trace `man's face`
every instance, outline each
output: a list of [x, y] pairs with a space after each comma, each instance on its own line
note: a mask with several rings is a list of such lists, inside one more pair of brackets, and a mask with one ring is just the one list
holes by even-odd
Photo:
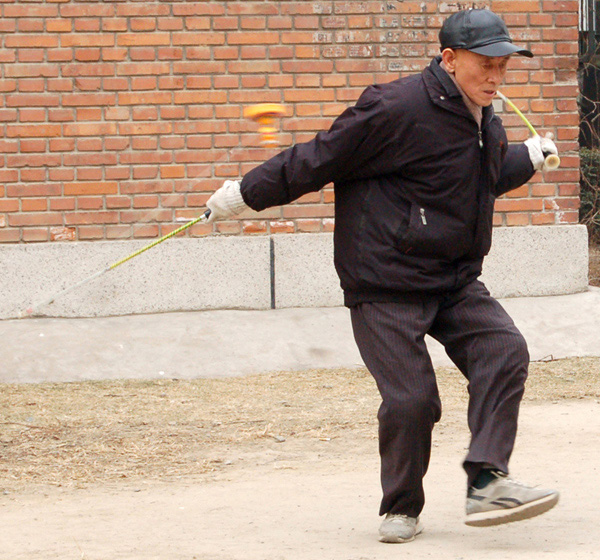
[[506, 73], [507, 66], [510, 56], [498, 57], [489, 57], [462, 49], [445, 49], [442, 54], [446, 68], [455, 75], [456, 80], [468, 97], [476, 104], [480, 106], [489, 106], [492, 102], [497, 90], [503, 81]]

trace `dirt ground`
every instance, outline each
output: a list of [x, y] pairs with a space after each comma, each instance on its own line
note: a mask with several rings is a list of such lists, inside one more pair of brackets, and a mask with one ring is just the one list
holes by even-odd
[[467, 444], [465, 382], [455, 369], [443, 368], [437, 371], [445, 414], [436, 428], [431, 466], [426, 481], [425, 533], [407, 545], [383, 545], [377, 541], [379, 491], [376, 412], [379, 400], [374, 384], [364, 368], [275, 373], [223, 380], [97, 382], [25, 385], [7, 384], [0, 386], [0, 559], [157, 560], [185, 559], [218, 560], [379, 560], [409, 553], [411, 558], [454, 559], [597, 558], [597, 528], [600, 521], [600, 491], [597, 484], [600, 455], [600, 357], [533, 363], [521, 414], [519, 438], [512, 462], [513, 476], [561, 490], [561, 501], [556, 509], [536, 519], [495, 528], [475, 529], [463, 525], [464, 477], [460, 465]]

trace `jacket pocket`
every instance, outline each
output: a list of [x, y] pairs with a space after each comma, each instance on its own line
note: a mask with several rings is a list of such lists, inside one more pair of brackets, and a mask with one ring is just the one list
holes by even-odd
[[452, 261], [468, 253], [472, 242], [472, 234], [467, 226], [454, 217], [420, 205], [412, 202], [408, 221], [403, 223], [398, 230], [397, 243], [398, 248], [404, 253], [410, 255], [441, 259]]

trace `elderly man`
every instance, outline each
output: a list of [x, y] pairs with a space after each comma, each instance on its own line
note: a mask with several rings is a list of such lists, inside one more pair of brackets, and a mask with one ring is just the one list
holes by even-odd
[[335, 262], [360, 353], [377, 384], [382, 400], [378, 415], [382, 489], [380, 540], [384, 542], [408, 542], [421, 532], [420, 514], [424, 505], [423, 479], [430, 459], [432, 429], [442, 413], [435, 375], [424, 339], [426, 333], [438, 340], [468, 381], [470, 446], [463, 465], [467, 475], [466, 523], [478, 527], [521, 520], [543, 513], [558, 503], [558, 492], [529, 487], [508, 478], [508, 464], [516, 436], [518, 412], [530, 359], [525, 341], [509, 316], [478, 279], [491, 244], [494, 198], [522, 185], [544, 166], [545, 153], [557, 153], [553, 141], [535, 136], [520, 144], [509, 146], [503, 125], [491, 106], [512, 54], [533, 57], [532, 53], [513, 44], [503, 20], [491, 11], [473, 9], [456, 13], [446, 19], [440, 32], [441, 52], [422, 73], [365, 89], [355, 106], [346, 109], [327, 132], [321, 132], [312, 140], [289, 148], [245, 175], [241, 182], [228, 180], [207, 202], [211, 220], [227, 218], [248, 207], [258, 211], [290, 202], [333, 181], [335, 190]]

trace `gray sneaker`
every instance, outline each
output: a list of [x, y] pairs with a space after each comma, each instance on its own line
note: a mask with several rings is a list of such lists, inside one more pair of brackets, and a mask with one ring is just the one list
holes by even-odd
[[494, 471], [495, 479], [482, 489], [471, 487], [468, 491], [466, 506], [466, 518], [465, 523], [470, 526], [482, 527], [502, 524], [527, 519], [544, 513], [556, 505], [559, 499], [558, 491], [530, 487], [510, 479], [507, 475], [499, 471]]
[[415, 536], [419, 534], [423, 531], [423, 527], [420, 522], [419, 517], [415, 518], [400, 514], [394, 514], [388, 513], [381, 525], [379, 530], [380, 542], [389, 543], [405, 543], [414, 540]]

